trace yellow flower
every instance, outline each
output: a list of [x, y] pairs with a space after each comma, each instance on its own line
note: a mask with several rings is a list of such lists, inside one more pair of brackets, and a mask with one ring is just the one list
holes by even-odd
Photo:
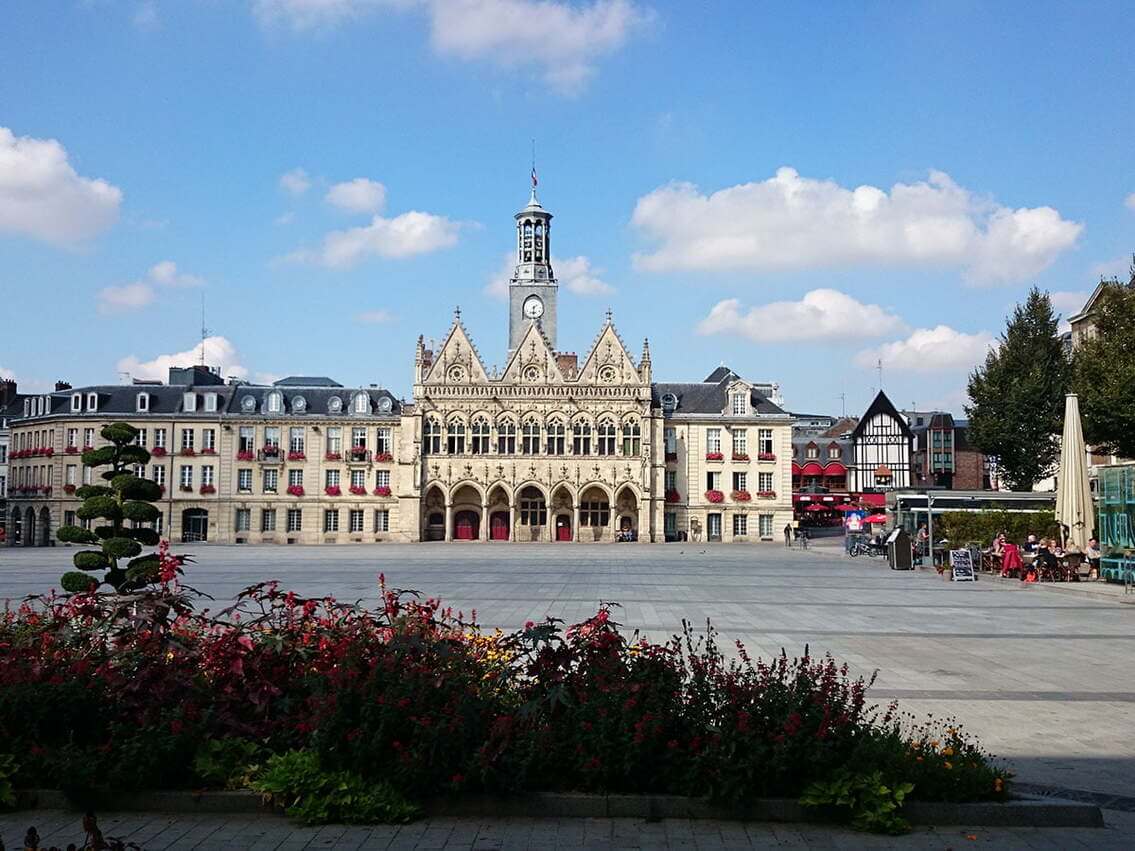
[[953, 748], [949, 747], [943, 749], [942, 754], [947, 757], [953, 756], [954, 752]]
[[944, 761], [944, 767], [948, 770], [953, 768], [952, 764], [948, 761]]
[[939, 745], [939, 741], [937, 740], [931, 740], [929, 744], [932, 748], [937, 749]]

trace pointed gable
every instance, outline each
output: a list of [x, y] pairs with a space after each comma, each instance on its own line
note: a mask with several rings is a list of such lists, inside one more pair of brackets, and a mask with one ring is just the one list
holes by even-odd
[[536, 323], [530, 323], [507, 364], [501, 377], [502, 381], [510, 383], [562, 383], [566, 380], [559, 366], [559, 361], [546, 336]]
[[607, 322], [598, 336], [580, 371], [578, 380], [580, 384], [620, 385], [639, 384], [642, 380], [631, 356], [612, 323]]
[[479, 355], [461, 320], [456, 320], [439, 352], [435, 356], [431, 367], [424, 380], [424, 384], [446, 384], [487, 383], [488, 377]]
[[909, 438], [913, 438], [913, 434], [910, 429], [905, 417], [896, 409], [884, 392], [880, 390], [852, 433], [854, 439], [862, 434], [876, 415], [881, 415], [891, 418], [897, 422], [903, 435]]

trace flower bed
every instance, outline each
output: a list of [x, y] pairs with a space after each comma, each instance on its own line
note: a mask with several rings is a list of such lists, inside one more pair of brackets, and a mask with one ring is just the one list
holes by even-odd
[[[252, 786], [291, 798], [292, 784], [318, 781], [379, 796], [383, 807], [369, 800], [366, 818], [413, 814], [393, 789], [412, 800], [443, 793], [560, 791], [704, 796], [731, 805], [774, 794], [824, 806], [848, 789], [866, 815], [894, 819], [893, 809], [879, 807], [879, 786], [907, 789], [911, 799], [942, 801], [1005, 800], [1009, 778], [959, 726], [946, 721], [919, 725], [894, 707], [868, 707], [865, 694], [874, 680], [853, 679], [832, 657], [754, 660], [737, 644], [738, 661], [727, 660], [712, 629], [702, 637], [689, 630], [661, 645], [626, 638], [605, 606], [585, 622], [566, 628], [552, 618], [513, 633], [487, 632], [431, 601], [384, 588], [378, 610], [285, 594], [271, 583], [241, 593], [236, 616], [220, 621], [193, 611], [177, 581], [124, 603], [108, 595], [39, 598], [0, 618], [0, 740], [16, 759], [16, 787], [63, 786], [77, 799], [99, 790]], [[353, 809], [296, 813], [312, 820], [364, 818]]]
[[721, 503], [724, 499], [724, 493], [719, 490], [707, 490], [705, 493], [706, 500], [711, 503]]
[[719, 452], [707, 452], [705, 455], [705, 459], [708, 461], [723, 461], [724, 457], [723, 453]]
[[734, 501], [743, 502], [747, 502], [751, 501], [752, 497], [750, 492], [746, 490], [735, 490], [731, 492], [731, 499]]
[[300, 497], [304, 496], [305, 491], [302, 485], [289, 485], [286, 490], [286, 494], [293, 496]]

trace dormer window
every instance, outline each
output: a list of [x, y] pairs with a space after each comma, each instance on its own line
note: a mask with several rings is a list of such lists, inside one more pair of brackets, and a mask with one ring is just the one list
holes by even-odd
[[266, 409], [270, 413], [278, 413], [282, 412], [283, 406], [283, 401], [282, 394], [276, 390], [267, 395]]
[[[82, 393], [73, 393], [71, 396], [71, 413], [79, 413], [82, 409]], [[25, 416], [29, 412], [25, 409]]]
[[354, 399], [354, 413], [361, 414], [369, 413], [369, 398], [367, 394], [363, 393], [358, 393]]
[[87, 393], [87, 412], [93, 412], [97, 411], [98, 405], [98, 398], [97, 393]]
[[342, 399], [338, 396], [332, 396], [328, 401], [328, 410], [332, 413], [339, 413], [342, 408]]
[[191, 392], [183, 393], [183, 410], [186, 412], [195, 412], [197, 408], [197, 397], [195, 393]]
[[218, 398], [218, 393], [206, 393], [204, 396], [204, 410], [207, 412], [214, 412], [217, 410]]
[[734, 393], [731, 397], [731, 410], [733, 415], [744, 415], [747, 411], [747, 402], [745, 394], [741, 393]]
[[676, 395], [672, 393], [665, 393], [661, 399], [661, 406], [664, 414], [671, 414], [675, 411], [678, 404], [678, 400]]
[[[81, 407], [81, 397], [76, 393], [72, 398], [72, 411], [78, 411]], [[32, 407], [30, 398], [24, 400], [24, 417], [29, 417], [31, 414]], [[79, 401], [75, 402], [77, 398]]]
[[136, 412], [145, 413], [149, 411], [149, 394], [144, 392], [137, 394], [136, 401]]

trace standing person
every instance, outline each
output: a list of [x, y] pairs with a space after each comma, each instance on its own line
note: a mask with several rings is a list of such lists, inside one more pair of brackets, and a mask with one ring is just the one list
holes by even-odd
[[786, 548], [791, 548], [792, 530], [792, 525], [790, 521], [784, 528], [784, 539]]
[[916, 537], [917, 548], [920, 561], [927, 554], [927, 546], [929, 542], [929, 534], [926, 523], [919, 525]]
[[809, 536], [808, 532], [806, 528], [800, 528], [800, 537], [802, 549], [807, 550], [809, 545]]

